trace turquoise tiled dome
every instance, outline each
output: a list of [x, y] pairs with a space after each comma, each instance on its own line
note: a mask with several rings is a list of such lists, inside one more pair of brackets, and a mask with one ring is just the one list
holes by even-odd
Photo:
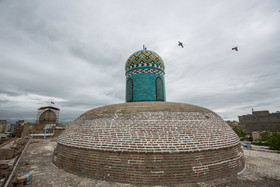
[[127, 59], [125, 67], [126, 71], [126, 74], [133, 70], [138, 69], [146, 68], [157, 69], [163, 71], [164, 71], [165, 67], [163, 61], [160, 56], [156, 53], [152, 51], [148, 50], [140, 50], [134, 53]]
[[165, 101], [165, 92], [164, 73], [165, 75], [164, 69], [165, 69], [163, 61], [160, 56], [156, 53], [152, 51], [148, 50], [141, 50], [134, 53], [130, 56], [126, 62], [125, 68], [126, 72], [126, 102], [130, 102], [153, 101]]

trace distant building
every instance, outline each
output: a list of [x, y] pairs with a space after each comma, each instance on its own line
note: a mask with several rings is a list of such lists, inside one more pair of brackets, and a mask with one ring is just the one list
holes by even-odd
[[231, 127], [231, 128], [235, 130], [236, 129], [240, 129], [239, 124], [239, 122], [235, 121], [231, 121], [229, 120], [225, 122]]
[[11, 124], [5, 120], [0, 120], [0, 144], [1, 144], [7, 140], [10, 134], [9, 134], [11, 130]]
[[55, 107], [49, 106], [45, 106], [47, 107], [42, 107], [38, 109], [37, 118], [37, 123], [46, 124], [55, 124], [59, 122], [59, 113], [60, 109]]
[[17, 137], [21, 137], [22, 136], [22, 132], [25, 124], [28, 123], [27, 121], [23, 120], [18, 120], [16, 123], [15, 127], [14, 125], [14, 135]]
[[271, 129], [279, 129], [280, 127], [280, 114], [279, 112], [273, 113], [269, 113], [269, 111], [265, 110], [263, 111], [252, 111], [252, 114], [238, 116], [239, 120], [239, 125], [241, 129], [247, 133], [252, 133], [253, 131], [257, 131], [259, 132]]
[[4, 133], [12, 131], [11, 130], [11, 124], [5, 120], [0, 120], [0, 133]]
[[36, 123], [30, 124], [29, 123], [24, 125], [24, 127], [22, 131], [22, 137], [26, 136], [31, 135], [34, 137], [44, 137], [42, 138], [57, 136], [65, 129], [65, 125], [59, 124], [59, 115], [60, 109], [52, 106], [46, 106], [44, 107], [40, 107], [38, 110]]
[[260, 132], [255, 131], [253, 132], [252, 133], [252, 140], [255, 141], [259, 140], [260, 138]]

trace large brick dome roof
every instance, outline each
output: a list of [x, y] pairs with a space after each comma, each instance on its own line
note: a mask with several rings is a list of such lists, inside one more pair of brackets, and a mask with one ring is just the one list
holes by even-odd
[[234, 146], [239, 144], [239, 138], [229, 126], [215, 113], [205, 108], [187, 104], [164, 102], [138, 102], [136, 103], [128, 103], [105, 106], [91, 110], [83, 114], [58, 138], [58, 143], [69, 146], [96, 150], [117, 151], [142, 152], [188, 152], [226, 148]]
[[170, 185], [178, 183], [191, 183], [198, 182], [225, 177], [236, 174], [242, 170], [245, 164], [243, 154], [238, 137], [228, 125], [224, 122], [222, 118], [210, 110], [197, 106], [187, 104], [164, 102], [134, 102], [128, 103], [111, 105], [98, 108], [86, 112], [73, 122], [59, 137], [57, 147], [54, 152], [53, 159], [53, 163], [58, 167], [76, 174], [89, 176], [98, 179], [116, 182], [129, 183], [141, 185]]

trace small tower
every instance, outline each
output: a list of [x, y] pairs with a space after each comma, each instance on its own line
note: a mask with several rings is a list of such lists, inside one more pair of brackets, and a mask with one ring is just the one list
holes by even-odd
[[59, 113], [60, 109], [55, 107], [49, 106], [45, 106], [47, 107], [41, 107], [38, 109], [37, 118], [37, 123], [46, 124], [55, 124], [59, 122]]
[[163, 61], [160, 56], [156, 53], [152, 51], [144, 49], [136, 52], [131, 55], [128, 59], [125, 66], [126, 74], [126, 102], [154, 101], [166, 101], [165, 90], [164, 71], [165, 67]]

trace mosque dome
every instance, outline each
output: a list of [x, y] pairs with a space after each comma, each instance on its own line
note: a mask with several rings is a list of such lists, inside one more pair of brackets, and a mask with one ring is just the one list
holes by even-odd
[[49, 109], [49, 110], [44, 111], [40, 116], [39, 119], [39, 123], [56, 123], [57, 119], [57, 117], [55, 113], [54, 111], [53, 113], [53, 111]]
[[41, 107], [38, 109], [37, 120], [38, 123], [47, 124], [51, 124], [58, 123], [59, 119], [59, 113], [60, 109], [52, 106], [43, 106], [45, 107]]
[[164, 71], [165, 67], [163, 61], [160, 56], [156, 53], [150, 50], [139, 50], [131, 55], [127, 60], [125, 65], [126, 75], [130, 73], [132, 71], [136, 69], [147, 68], [152, 68], [157, 70], [164, 74]]
[[229, 126], [225, 123], [223, 119], [212, 111], [202, 107], [187, 104], [166, 102], [133, 102], [100, 107], [89, 111], [83, 114], [70, 125], [59, 137], [57, 147], [54, 153], [53, 160], [54, 164], [60, 168], [77, 174], [81, 174], [104, 180], [127, 183], [156, 185], [161, 184], [167, 185], [171, 184], [182, 183], [199, 182], [228, 176], [240, 172], [244, 167], [244, 157], [240, 145], [239, 138]]

